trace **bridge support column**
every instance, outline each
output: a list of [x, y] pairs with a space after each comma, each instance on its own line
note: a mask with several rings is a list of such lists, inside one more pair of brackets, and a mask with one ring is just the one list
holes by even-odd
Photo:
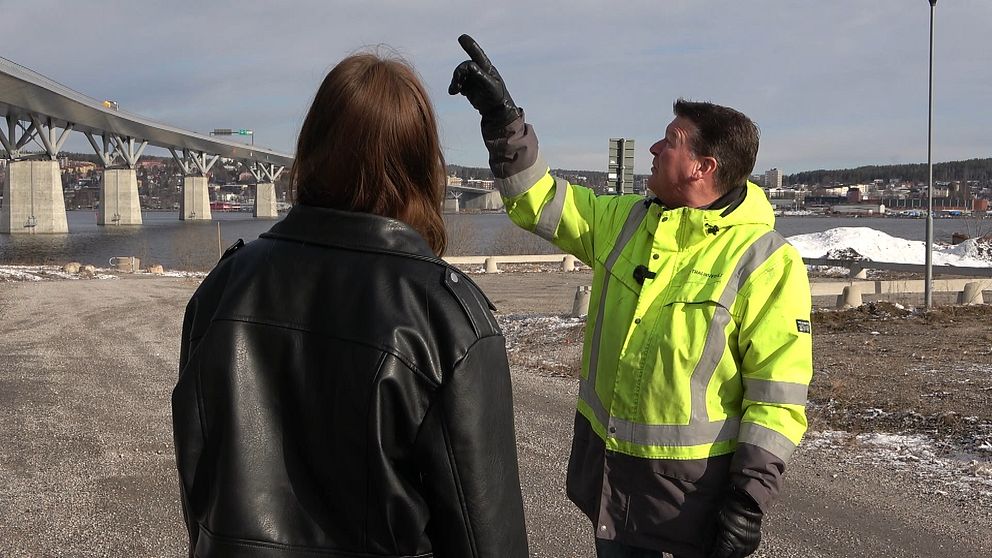
[[504, 207], [500, 193], [496, 190], [481, 194], [475, 194], [471, 195], [467, 192], [463, 193], [460, 198], [462, 201], [460, 208], [476, 210], [499, 210]]
[[134, 169], [106, 169], [103, 175], [103, 183], [100, 193], [100, 208], [97, 214], [97, 225], [142, 225], [142, 218], [139, 200], [136, 173]]
[[180, 220], [212, 220], [208, 189], [208, 178], [201, 176], [186, 176], [184, 179], [182, 201], [180, 208]]
[[254, 218], [278, 218], [277, 203], [274, 183], [260, 183], [256, 185], [254, 212]]
[[0, 216], [0, 233], [9, 234], [54, 233], [69, 233], [67, 224], [60, 169], [57, 161], [11, 161], [7, 166], [3, 206]]

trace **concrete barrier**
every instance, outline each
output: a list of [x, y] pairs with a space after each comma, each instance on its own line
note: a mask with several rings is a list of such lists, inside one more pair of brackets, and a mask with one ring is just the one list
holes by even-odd
[[571, 316], [576, 318], [586, 316], [588, 313], [588, 308], [590, 300], [591, 286], [579, 286], [577, 288], [573, 305]]
[[562, 261], [562, 271], [569, 272], [574, 271], [575, 267], [575, 257], [570, 254], [566, 254]]
[[842, 294], [838, 297], [837, 304], [837, 308], [847, 308], [860, 307], [863, 303], [860, 288], [856, 283], [843, 288]]
[[121, 256], [117, 257], [110, 257], [109, 262], [110, 266], [117, 271], [127, 273], [134, 273], [140, 270], [140, 259], [132, 256]]
[[984, 304], [984, 295], [979, 282], [969, 282], [964, 285], [964, 289], [958, 294], [957, 303], [960, 304]]
[[485, 273], [498, 273], [499, 271], [497, 264], [496, 257], [487, 257], [485, 260]]

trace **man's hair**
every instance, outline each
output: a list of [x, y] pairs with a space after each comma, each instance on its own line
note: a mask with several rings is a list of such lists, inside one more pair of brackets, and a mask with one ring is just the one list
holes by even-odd
[[697, 128], [697, 132], [690, 140], [689, 147], [696, 156], [715, 158], [718, 163], [715, 182], [721, 193], [725, 193], [734, 188], [745, 183], [754, 167], [759, 145], [759, 130], [755, 123], [742, 113], [733, 109], [707, 102], [695, 102], [680, 98], [675, 101], [673, 109], [675, 115], [690, 120]]
[[300, 204], [375, 214], [401, 220], [416, 230], [439, 256], [443, 254], [447, 240], [442, 214], [446, 183], [446, 169], [438, 135], [435, 114], [427, 92], [411, 66], [401, 59], [372, 53], [360, 53], [345, 58], [330, 71], [320, 86], [301, 128], [291, 176]]

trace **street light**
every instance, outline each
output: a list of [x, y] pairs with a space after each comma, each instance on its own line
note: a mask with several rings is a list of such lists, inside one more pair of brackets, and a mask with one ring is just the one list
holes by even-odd
[[933, 100], [933, 36], [935, 7], [937, 0], [929, 0], [930, 6], [929, 66], [928, 120], [928, 177], [927, 200], [926, 235], [925, 278], [925, 307], [928, 311], [932, 306], [933, 273], [932, 264], [933, 238], [933, 179], [932, 146]]
[[250, 136], [251, 140], [252, 147], [254, 143], [253, 139], [254, 137], [254, 133], [252, 129], [215, 129], [209, 133], [213, 136], [222, 135], [228, 136], [233, 135]]

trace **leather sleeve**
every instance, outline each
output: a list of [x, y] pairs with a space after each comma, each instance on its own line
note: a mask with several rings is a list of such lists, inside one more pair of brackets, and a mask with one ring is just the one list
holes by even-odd
[[428, 528], [434, 554], [438, 558], [527, 557], [528, 551], [515, 443], [511, 386], [504, 337], [495, 335], [479, 339], [456, 366], [451, 376], [439, 389], [419, 434], [417, 444], [423, 464], [422, 481], [431, 516]]
[[189, 556], [192, 558], [197, 544], [199, 530], [197, 522], [192, 516], [189, 504], [189, 488], [192, 484], [191, 471], [195, 470], [196, 463], [202, 451], [204, 441], [200, 435], [201, 431], [199, 417], [197, 396], [194, 390], [192, 394], [190, 386], [195, 385], [195, 379], [190, 378], [191, 373], [184, 374], [193, 348], [191, 338], [199, 306], [197, 297], [193, 296], [186, 307], [182, 331], [179, 364], [179, 383], [173, 392], [172, 401], [174, 437], [177, 465], [180, 472], [179, 485], [183, 516], [189, 538]]

